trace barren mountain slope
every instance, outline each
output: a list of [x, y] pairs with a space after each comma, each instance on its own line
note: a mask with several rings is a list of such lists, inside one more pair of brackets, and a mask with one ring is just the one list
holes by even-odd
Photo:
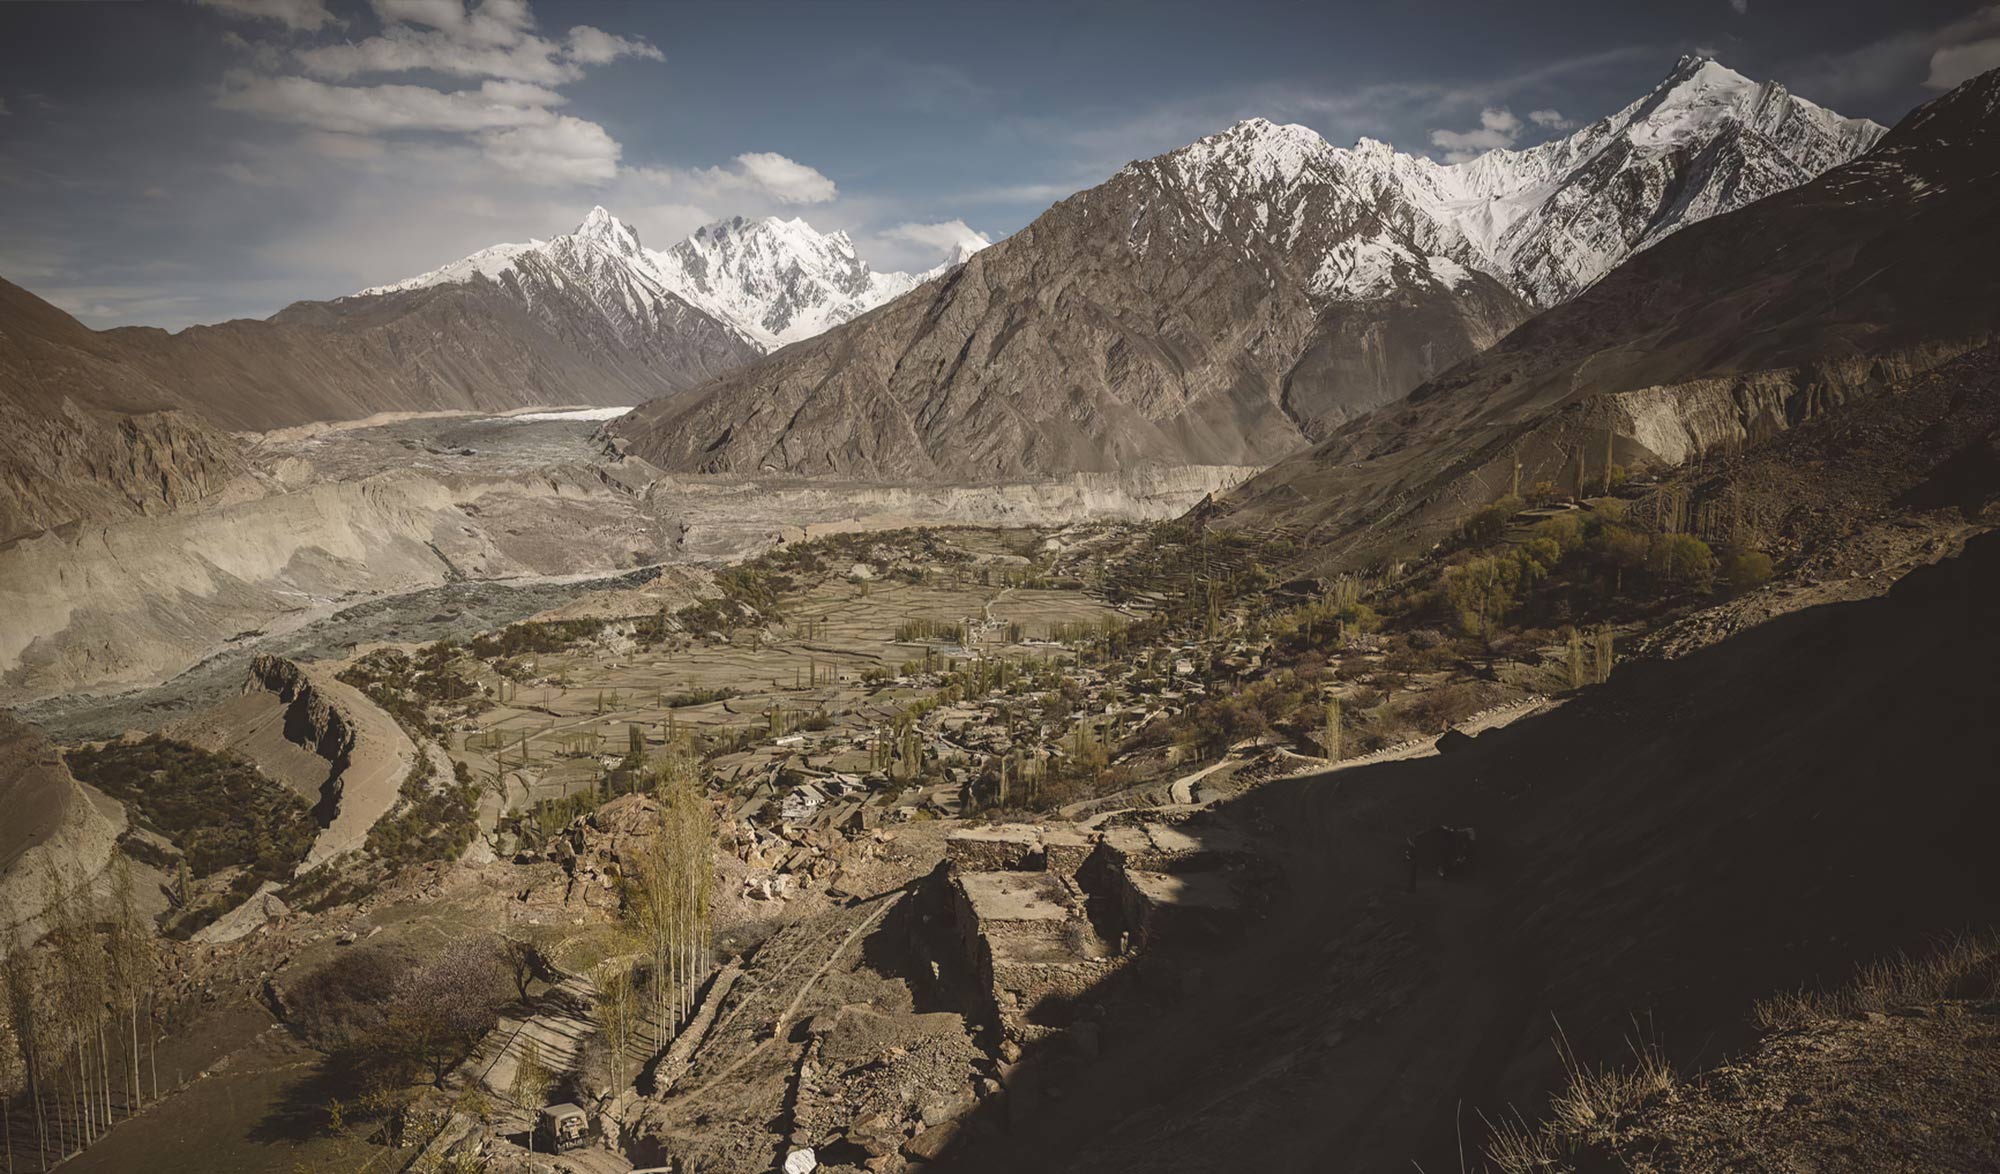
[[40, 731], [0, 711], [0, 810], [6, 813], [0, 821], [0, 958], [5, 956], [18, 937], [33, 937], [33, 921], [46, 911], [52, 877], [71, 890], [95, 883], [105, 867], [124, 822], [122, 815], [114, 820], [96, 806]]
[[2000, 310], [2000, 223], [1991, 215], [2000, 174], [2000, 75], [1986, 74], [1914, 112], [1873, 151], [1812, 183], [1687, 229], [1633, 258], [1582, 295], [1536, 317], [1494, 347], [1233, 491], [1213, 515], [1218, 525], [1309, 533], [1335, 560], [1356, 563], [1424, 547], [1510, 486], [1518, 458], [1522, 481], [1574, 481], [1579, 459], [1601, 474], [1608, 433], [1616, 464], [1657, 468], [1770, 435], [1848, 398], [1884, 391], [1992, 337]]
[[174, 394], [135, 366], [103, 351], [100, 337], [65, 314], [16, 286], [0, 282], [0, 428], [0, 538], [0, 543], [79, 519], [99, 520], [168, 510], [211, 494], [243, 467], [234, 442], [200, 419], [175, 409]]
[[[1256, 121], [1124, 170], [1105, 184], [1063, 201], [1016, 235], [973, 256], [962, 268], [878, 310], [720, 380], [694, 398], [655, 403], [615, 428], [650, 459], [672, 469], [751, 472], [763, 469], [843, 477], [969, 481], [1158, 465], [1267, 463], [1299, 447], [1317, 418], [1342, 416], [1394, 397], [1435, 369], [1492, 341], [1528, 313], [1524, 302], [1470, 263], [1432, 259], [1417, 236], [1420, 217], [1390, 194], [1362, 192], [1344, 182], [1343, 161], [1311, 131]], [[1291, 387], [1295, 367], [1308, 377]]]
[[0, 307], [0, 332], [57, 341], [73, 359], [54, 371], [10, 359], [0, 375], [39, 380], [45, 396], [99, 397], [107, 392], [189, 409], [228, 429], [261, 430], [323, 420], [356, 419], [386, 411], [493, 410], [549, 404], [631, 404], [706, 380], [758, 353], [738, 332], [666, 290], [649, 286], [622, 261], [623, 240], [610, 224], [586, 221], [576, 232], [519, 257], [497, 274], [319, 302], [298, 302], [267, 320], [238, 320], [171, 333], [146, 327], [89, 332], [30, 296], [16, 290]]

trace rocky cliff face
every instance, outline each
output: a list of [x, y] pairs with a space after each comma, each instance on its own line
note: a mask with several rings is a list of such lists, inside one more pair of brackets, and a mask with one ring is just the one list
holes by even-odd
[[1533, 311], [1576, 294], [1626, 257], [1694, 222], [1790, 187], [1872, 145], [1881, 128], [1838, 116], [1702, 59], [1688, 58], [1647, 98], [1558, 142], [1447, 166], [1365, 139], [1351, 149], [1334, 148], [1309, 129], [1254, 120], [1122, 171], [1104, 184], [1072, 197], [955, 272], [863, 317], [683, 397], [651, 404], [612, 429], [668, 469], [948, 482], [1180, 464], [1270, 464], [1495, 342]]
[[329, 822], [340, 806], [341, 773], [345, 770], [356, 745], [357, 733], [347, 714], [332, 702], [300, 666], [289, 659], [260, 654], [253, 659], [244, 691], [261, 690], [274, 694], [286, 707], [283, 726], [286, 739], [310, 750], [329, 764], [329, 773], [315, 812], [323, 825]]
[[1524, 480], [1573, 481], [1579, 460], [1601, 469], [1608, 438], [1615, 463], [1641, 468], [1675, 464], [1706, 451], [1747, 445], [1858, 397], [1892, 393], [1913, 377], [1993, 338], [2000, 315], [2000, 224], [1989, 214], [2000, 183], [2000, 74], [1987, 74], [1916, 111], [1867, 154], [1802, 187], [1688, 228], [1627, 261], [1586, 292], [1532, 320], [1498, 345], [1418, 388], [1407, 400], [1339, 430], [1312, 451], [1285, 461], [1223, 499], [1216, 524], [1307, 534], [1334, 558], [1354, 562], [1423, 547], [1506, 489], [1519, 459]]

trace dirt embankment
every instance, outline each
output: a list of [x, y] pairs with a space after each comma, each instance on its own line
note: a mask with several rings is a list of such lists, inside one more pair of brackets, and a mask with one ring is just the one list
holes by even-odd
[[0, 956], [5, 954], [17, 931], [32, 939], [37, 919], [46, 911], [50, 876], [59, 874], [66, 888], [90, 886], [102, 876], [125, 822], [115, 803], [98, 804], [68, 771], [56, 749], [33, 727], [0, 713]]
[[259, 656], [252, 664], [249, 686], [267, 689], [284, 707], [284, 732], [288, 740], [307, 745], [330, 766], [315, 809], [323, 828], [300, 870], [305, 872], [333, 855], [359, 847], [371, 826], [394, 806], [402, 780], [416, 760], [416, 745], [391, 717], [353, 687], [341, 682], [325, 666], [309, 666], [277, 657]]

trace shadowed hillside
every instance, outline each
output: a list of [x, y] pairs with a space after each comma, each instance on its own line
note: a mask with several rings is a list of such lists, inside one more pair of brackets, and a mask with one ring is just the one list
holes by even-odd
[[[2000, 872], [1987, 841], [2000, 811], [2000, 768], [1990, 733], [2000, 699], [1989, 665], [2000, 648], [2000, 536], [1985, 536], [1958, 558], [1911, 574], [1886, 597], [1795, 613], [1676, 662], [1636, 663], [1551, 714], [1479, 737], [1466, 752], [1273, 782], [1239, 801], [1235, 815], [1264, 827], [1283, 853], [1291, 891], [1243, 946], [1204, 970], [1205, 984], [1165, 1019], [1119, 1035], [1089, 1083], [1050, 1107], [1022, 1149], [989, 1149], [955, 1168], [1113, 1170], [1320, 1169], [1336, 1154], [1343, 1169], [1456, 1168], [1460, 1127], [1470, 1156], [1481, 1138], [1475, 1109], [1497, 1119], [1511, 1104], [1532, 1112], [1561, 1075], [1548, 1039], [1558, 1023], [1586, 1062], [1624, 1060], [1635, 1014], [1676, 1063], [1712, 1062], [1748, 1041], [1751, 1002], [1772, 992], [1842, 979], [1855, 963], [1990, 920], [2000, 904]], [[1467, 879], [1403, 892], [1402, 838], [1437, 822], [1477, 827], [1481, 854]]]

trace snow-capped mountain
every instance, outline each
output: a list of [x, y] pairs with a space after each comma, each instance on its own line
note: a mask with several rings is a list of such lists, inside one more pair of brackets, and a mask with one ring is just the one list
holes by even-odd
[[842, 323], [962, 263], [984, 240], [961, 242], [941, 266], [919, 274], [873, 272], [844, 232], [821, 234], [803, 220], [734, 218], [710, 224], [664, 251], [644, 248], [635, 230], [598, 206], [569, 234], [549, 240], [495, 246], [414, 278], [361, 291], [357, 298], [484, 281], [511, 291], [527, 304], [583, 299], [621, 332], [644, 332], [693, 309], [725, 325], [758, 351], [770, 351]]
[[803, 220], [771, 217], [754, 220], [738, 217], [708, 225], [653, 258], [659, 270], [683, 295], [736, 327], [765, 350], [773, 350], [838, 325], [917, 286], [930, 275], [874, 272], [859, 256], [846, 232], [819, 233]]
[[1128, 167], [1194, 199], [1213, 229], [1221, 232], [1226, 209], [1252, 219], [1236, 228], [1277, 240], [1314, 267], [1313, 293], [1330, 301], [1381, 297], [1399, 282], [1452, 283], [1469, 267], [1488, 272], [1534, 305], [1548, 306], [1575, 295], [1631, 254], [1692, 223], [1798, 185], [1868, 150], [1885, 132], [1877, 123], [1843, 117], [1795, 96], [1775, 82], [1757, 83], [1707, 58], [1685, 57], [1651, 94], [1569, 136], [1523, 150], [1494, 150], [1462, 164], [1442, 164], [1365, 137], [1352, 148], [1335, 148], [1307, 127], [1251, 119], [1173, 153]]
[[683, 397], [646, 406], [615, 428], [663, 468], [766, 470], [904, 480], [1022, 477], [1188, 464], [1270, 464], [1357, 415], [1383, 406], [1506, 335], [1536, 310], [1576, 295], [1632, 254], [1690, 224], [1794, 186], [1868, 149], [1882, 133], [1874, 123], [1843, 118], [1702, 58], [1685, 58], [1643, 99], [1559, 141], [1449, 165], [1368, 139], [1339, 149], [1308, 128], [1255, 119], [1122, 170], [972, 259], [958, 281], [931, 283], [862, 318]]

